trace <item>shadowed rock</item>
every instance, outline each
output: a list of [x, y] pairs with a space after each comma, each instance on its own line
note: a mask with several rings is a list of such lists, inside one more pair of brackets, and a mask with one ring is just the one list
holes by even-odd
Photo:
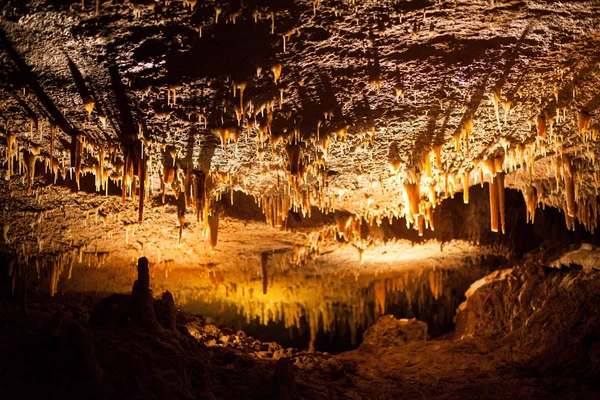
[[131, 311], [131, 295], [117, 294], [113, 294], [103, 299], [95, 305], [90, 317], [90, 324], [95, 325], [118, 324], [129, 322]]
[[176, 325], [177, 309], [174, 302], [172, 294], [167, 290], [163, 295], [161, 300], [156, 300], [154, 303], [154, 309], [158, 322], [163, 328], [171, 330], [176, 330]]
[[75, 322], [71, 322], [68, 327], [68, 338], [70, 346], [73, 348], [75, 357], [75, 370], [82, 378], [91, 380], [97, 382], [102, 380], [104, 376], [104, 372], [97, 360], [94, 342], [94, 338], [92, 333], [89, 329], [84, 329], [81, 325]]
[[274, 382], [275, 388], [275, 398], [280, 400], [297, 398], [298, 390], [295, 382], [293, 364], [288, 358], [282, 358], [277, 361], [275, 368]]
[[152, 293], [149, 286], [150, 282], [148, 263], [147, 258], [143, 257], [138, 260], [138, 278], [133, 285], [131, 307], [131, 320], [146, 328], [160, 328], [154, 309], [154, 301], [152, 297]]

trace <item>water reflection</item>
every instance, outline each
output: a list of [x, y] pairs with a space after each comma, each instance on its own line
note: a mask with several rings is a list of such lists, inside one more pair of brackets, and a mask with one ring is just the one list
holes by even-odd
[[[168, 289], [181, 309], [223, 321], [229, 321], [252, 336], [265, 341], [276, 341], [285, 346], [335, 352], [354, 348], [360, 343], [362, 333], [382, 315], [391, 314], [399, 318], [417, 318], [428, 323], [430, 336], [436, 337], [453, 329], [452, 318], [470, 284], [496, 268], [502, 257], [490, 255], [470, 256], [452, 259], [445, 250], [445, 262], [431, 263], [432, 258], [385, 261], [385, 268], [376, 265], [336, 264], [324, 257], [299, 265], [292, 251], [264, 252], [226, 264], [214, 264], [180, 265], [171, 260], [150, 263], [152, 290], [158, 296]], [[14, 266], [36, 264], [38, 286], [46, 286], [49, 281], [50, 293], [129, 293], [135, 277], [136, 257], [124, 253], [112, 254], [74, 250], [64, 257], [55, 257], [44, 263], [36, 259], [20, 260]], [[19, 268], [10, 268], [12, 275], [18, 275]], [[388, 247], [388, 255], [393, 251]]]
[[268, 262], [262, 254], [258, 268], [248, 268], [235, 272], [203, 267], [192, 270], [171, 270], [168, 283], [156, 278], [154, 290], [158, 293], [169, 289], [184, 311], [201, 314], [222, 321], [228, 321], [259, 339], [276, 341], [286, 346], [336, 352], [354, 348], [360, 343], [362, 332], [374, 323], [381, 315], [392, 314], [399, 318], [417, 318], [426, 322], [431, 336], [438, 336], [453, 329], [452, 318], [457, 307], [464, 299], [464, 293], [471, 283], [491, 271], [492, 265], [489, 258], [452, 268], [419, 268], [376, 274], [354, 274], [350, 272], [336, 273], [332, 271], [323, 272], [323, 267], [318, 265], [295, 267], [285, 266], [284, 255], [270, 255]]

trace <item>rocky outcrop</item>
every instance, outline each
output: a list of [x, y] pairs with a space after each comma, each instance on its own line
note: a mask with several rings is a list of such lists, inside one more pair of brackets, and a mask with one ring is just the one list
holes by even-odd
[[374, 347], [390, 347], [403, 346], [410, 342], [427, 341], [427, 324], [421, 321], [414, 319], [397, 319], [391, 315], [384, 315], [376, 323], [364, 332], [363, 337], [363, 341], [359, 350], [368, 351]]
[[557, 264], [544, 259], [540, 254], [530, 254], [517, 266], [511, 269], [495, 272], [474, 283], [468, 292], [466, 301], [461, 305], [455, 318], [457, 338], [479, 337], [495, 338], [505, 345], [496, 354], [517, 364], [535, 368], [543, 371], [558, 370], [565, 374], [577, 375], [586, 374], [598, 374], [598, 352], [600, 337], [600, 316], [598, 305], [600, 301], [600, 274], [592, 268], [547, 268], [546, 265]]
[[176, 325], [177, 311], [172, 294], [168, 291], [163, 293], [162, 298], [154, 301], [154, 311], [159, 324], [166, 329], [172, 330], [176, 330]]

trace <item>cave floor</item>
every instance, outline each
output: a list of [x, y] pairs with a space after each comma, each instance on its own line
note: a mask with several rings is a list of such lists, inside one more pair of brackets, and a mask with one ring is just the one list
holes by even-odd
[[[96, 356], [105, 374], [99, 379], [88, 376], [74, 368], [78, 362], [73, 354], [68, 333], [62, 333], [52, 316], [60, 310], [65, 319], [87, 326], [87, 320], [95, 301], [88, 297], [63, 297], [50, 302], [30, 303], [27, 317], [22, 316], [14, 303], [4, 302], [0, 308], [0, 337], [2, 385], [9, 398], [34, 398], [43, 394], [47, 398], [78, 398], [85, 393], [87, 398], [228, 398], [383, 399], [401, 398], [412, 399], [508, 399], [574, 398], [591, 399], [600, 397], [600, 388], [585, 380], [562, 377], [559, 371], [542, 372], [513, 362], [512, 340], [471, 338], [455, 341], [451, 336], [426, 342], [413, 342], [401, 347], [370, 347], [334, 355], [285, 349], [275, 344], [261, 343], [223, 325], [219, 325], [220, 331], [236, 337], [235, 346], [230, 342], [212, 346], [189, 335], [191, 325], [197, 328], [195, 337], [201, 337], [215, 325], [202, 324], [201, 317], [181, 314], [177, 317], [180, 332], [164, 331], [154, 334], [131, 324], [90, 326], [95, 340]], [[291, 382], [275, 360], [284, 355], [294, 363]]]

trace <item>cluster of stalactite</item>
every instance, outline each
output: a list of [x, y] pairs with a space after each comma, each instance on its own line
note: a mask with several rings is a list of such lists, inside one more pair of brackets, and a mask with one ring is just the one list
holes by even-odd
[[[469, 186], [476, 184], [489, 184], [490, 222], [492, 232], [504, 232], [506, 219], [504, 193], [507, 175], [518, 170], [527, 171], [531, 177], [531, 184], [519, 183], [527, 205], [528, 221], [533, 222], [535, 209], [539, 204], [555, 206], [565, 210], [567, 225], [573, 229], [577, 221], [593, 231], [597, 224], [598, 174], [595, 167], [598, 127], [590, 110], [578, 109], [572, 100], [580, 96], [578, 83], [573, 79], [571, 96], [562, 96], [558, 86], [568, 79], [561, 75], [551, 99], [529, 116], [527, 137], [519, 139], [501, 137], [503, 128], [523, 95], [519, 92], [509, 99], [499, 86], [488, 92], [493, 106], [501, 145], [480, 156], [471, 154], [476, 135], [477, 110], [467, 112], [455, 133], [444, 143], [417, 148], [409, 164], [393, 153], [389, 163], [390, 174], [397, 177], [402, 194], [392, 207], [379, 207], [372, 198], [362, 200], [365, 204], [358, 216], [338, 222], [338, 235], [355, 244], [361, 255], [366, 245], [355, 232], [362, 220], [380, 225], [385, 219], [402, 218], [422, 236], [426, 229], [435, 230], [433, 215], [436, 207], [443, 199], [462, 191], [465, 204], [469, 202]], [[185, 110], [188, 117], [187, 124], [193, 124], [219, 137], [223, 151], [236, 151], [239, 141], [254, 137], [257, 160], [262, 161], [269, 147], [279, 167], [276, 188], [250, 190], [265, 215], [267, 222], [274, 227], [285, 227], [290, 210], [309, 217], [313, 206], [326, 213], [336, 211], [336, 198], [344, 196], [329, 190], [327, 162], [334, 146], [346, 151], [351, 126], [335, 121], [333, 110], [321, 110], [313, 121], [303, 121], [285, 108], [293, 80], [287, 78], [286, 54], [290, 41], [302, 28], [275, 23], [279, 15], [269, 8], [245, 9], [227, 9], [215, 3], [213, 14], [197, 28], [200, 34], [211, 25], [229, 23], [233, 25], [241, 18], [269, 24], [271, 35], [279, 35], [282, 43], [280, 55], [256, 68], [256, 76], [241, 78], [226, 77], [233, 98], [210, 109]], [[184, 233], [187, 209], [193, 209], [212, 250], [216, 247], [220, 213], [215, 203], [229, 190], [233, 202], [233, 190], [244, 190], [244, 177], [232, 172], [194, 168], [194, 162], [180, 160], [184, 150], [162, 139], [153, 142], [140, 121], [137, 136], [119, 146], [89, 139], [84, 132], [71, 133], [71, 149], [60, 150], [56, 144], [60, 131], [56, 123], [33, 116], [29, 118], [29, 132], [21, 137], [7, 124], [5, 131], [6, 180], [10, 180], [15, 173], [21, 175], [31, 193], [33, 189], [37, 163], [42, 163], [47, 173], [66, 179], [67, 172], [80, 188], [80, 178], [88, 173], [94, 176], [96, 191], [108, 194], [110, 183], [120, 187], [123, 201], [130, 197], [139, 199], [139, 223], [143, 221], [146, 198], [160, 192], [163, 205], [168, 188], [176, 199], [180, 239]], [[564, 202], [557, 201], [555, 194], [536, 181], [535, 163], [548, 157], [552, 159], [552, 173], [543, 178], [553, 179], [564, 196]], [[81, 111], [87, 121], [95, 117], [106, 129], [107, 115], [86, 89], [81, 94]], [[383, 74], [376, 70], [368, 76], [370, 86], [377, 89], [377, 95], [390, 95], [400, 102], [405, 100], [401, 74], [394, 74], [393, 93], [381, 93]], [[185, 82], [157, 89], [158, 94], [166, 90], [168, 111], [180, 105]], [[371, 122], [352, 138], [366, 148], [373, 146], [376, 127]], [[564, 130], [569, 118], [574, 123], [581, 146], [566, 147], [564, 134], [558, 134], [558, 127]], [[131, 5], [134, 17], [140, 18], [153, 9], [155, 2], [133, 1]], [[249, 91], [266, 75], [276, 95]], [[352, 1], [332, 6], [336, 13], [357, 14], [359, 5]], [[473, 159], [456, 170], [448, 166], [453, 153]], [[170, 120], [171, 111], [154, 113], [156, 120]], [[187, 0], [181, 6], [193, 13], [198, 3]], [[150, 87], [143, 91], [143, 98], [154, 95]], [[313, 5], [315, 16], [322, 6], [316, 0]], [[287, 121], [284, 128], [275, 124], [277, 118]], [[413, 35], [424, 25], [416, 20]], [[40, 144], [47, 134], [50, 139], [46, 148]], [[380, 184], [382, 177], [373, 177], [372, 184]], [[280, 171], [288, 182], [279, 184]], [[596, 182], [583, 182], [592, 175]], [[100, 13], [102, 7], [97, 2], [96, 13]], [[427, 8], [421, 18], [426, 19]]]

